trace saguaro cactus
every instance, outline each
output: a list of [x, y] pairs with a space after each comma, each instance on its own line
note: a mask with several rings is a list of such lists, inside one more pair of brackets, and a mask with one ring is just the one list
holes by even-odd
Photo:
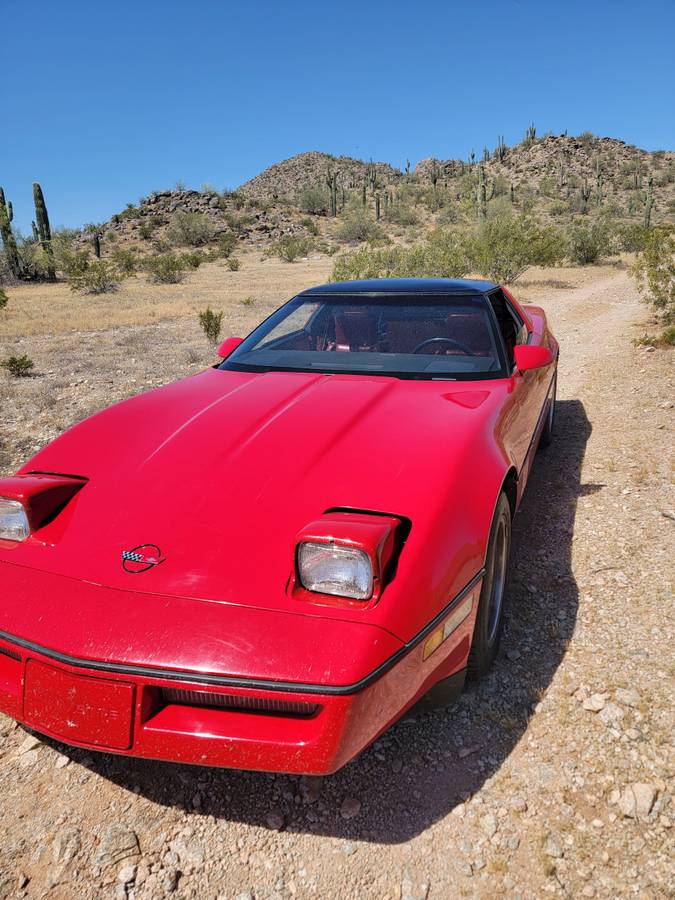
[[376, 221], [379, 221], [381, 213], [380, 198], [380, 194], [378, 190], [375, 194], [375, 203]]
[[494, 152], [494, 157], [501, 162], [505, 161], [507, 153], [507, 147], [504, 140], [503, 136], [499, 135], [498, 138], [498, 143], [496, 148]]
[[478, 182], [477, 197], [479, 217], [483, 220], [487, 220], [487, 205], [494, 195], [494, 182], [491, 184], [490, 191], [488, 191], [484, 165], [481, 163], [478, 167]]
[[338, 173], [329, 169], [326, 176], [326, 182], [329, 188], [330, 194], [330, 213], [332, 217], [337, 217], [337, 185]]
[[588, 184], [588, 180], [585, 176], [584, 182], [580, 189], [581, 203], [581, 209], [582, 213], [586, 213], [588, 210], [588, 201], [591, 195], [591, 189]]
[[33, 183], [33, 193], [36, 218], [36, 222], [39, 240], [46, 257], [47, 280], [52, 281], [56, 281], [55, 267], [53, 249], [51, 243], [51, 232], [49, 220], [43, 193], [39, 183]]
[[651, 219], [651, 215], [654, 204], [653, 191], [653, 176], [650, 172], [648, 179], [648, 189], [645, 203], [644, 218], [644, 225], [646, 229], [650, 229]]
[[94, 252], [96, 257], [100, 259], [101, 255], [100, 232], [94, 232], [91, 239]]
[[0, 186], [0, 230], [9, 270], [15, 278], [22, 278], [24, 274], [24, 269], [11, 226], [11, 217], [13, 217], [13, 213], [11, 213], [11, 205], [6, 203], [4, 191]]
[[437, 187], [437, 183], [440, 176], [440, 170], [436, 159], [434, 157], [431, 162], [430, 179], [432, 183], [433, 189], [435, 191]]

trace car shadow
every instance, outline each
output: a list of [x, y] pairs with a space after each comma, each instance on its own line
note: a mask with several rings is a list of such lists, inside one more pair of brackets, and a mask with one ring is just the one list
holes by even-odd
[[470, 685], [453, 707], [403, 719], [339, 773], [322, 779], [195, 767], [90, 753], [52, 742], [63, 753], [125, 789], [138, 793], [159, 805], [189, 809], [195, 816], [209, 816], [269, 828], [282, 823], [286, 831], [338, 836], [348, 839], [394, 843], [407, 841], [452, 811], [456, 805], [477, 792], [500, 768], [527, 729], [534, 708], [544, 694], [565, 653], [576, 624], [578, 593], [570, 564], [577, 499], [601, 489], [603, 485], [581, 484], [581, 468], [591, 428], [580, 400], [557, 401], [554, 444], [537, 455], [523, 503], [514, 523], [505, 630], [500, 655], [491, 673], [478, 684]]

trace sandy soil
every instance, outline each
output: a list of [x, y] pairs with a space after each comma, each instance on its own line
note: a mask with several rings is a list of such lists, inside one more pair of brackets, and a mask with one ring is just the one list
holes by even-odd
[[[154, 897], [237, 898], [346, 897], [390, 898], [509, 897], [671, 897], [674, 891], [672, 765], [674, 490], [672, 353], [633, 348], [647, 316], [623, 267], [528, 271], [515, 294], [545, 305], [561, 344], [557, 436], [552, 448], [540, 452], [514, 532], [507, 627], [501, 655], [491, 674], [452, 708], [402, 721], [338, 775], [322, 780], [183, 767], [91, 754], [37, 738], [0, 715], [0, 897]], [[214, 358], [196, 324], [196, 312], [207, 304], [225, 311], [224, 333], [242, 333], [298, 287], [325, 279], [331, 263], [317, 259], [291, 266], [249, 257], [238, 274], [209, 265], [175, 288], [149, 288], [139, 277], [110, 299], [73, 299], [67, 287], [10, 289], [10, 305], [0, 315], [0, 356], [27, 352], [36, 362], [35, 378], [0, 378], [0, 471], [9, 472], [46, 441], [97, 407], [208, 365]]]

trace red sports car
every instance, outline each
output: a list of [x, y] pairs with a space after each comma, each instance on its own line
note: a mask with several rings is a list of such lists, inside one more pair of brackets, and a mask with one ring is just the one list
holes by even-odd
[[41, 733], [89, 749], [189, 763], [295, 773], [329, 774], [347, 763], [422, 697], [445, 703], [491, 665], [499, 647], [511, 528], [538, 444], [551, 441], [558, 349], [541, 308], [520, 306], [506, 290], [493, 283], [463, 280], [377, 280], [317, 286], [294, 297], [243, 340], [230, 337], [221, 347], [222, 362], [204, 372], [127, 400], [78, 424], [41, 451], [14, 476], [0, 479], [0, 710]]

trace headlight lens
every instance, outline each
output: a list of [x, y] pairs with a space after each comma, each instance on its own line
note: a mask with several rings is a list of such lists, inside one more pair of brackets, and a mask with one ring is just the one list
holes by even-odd
[[2, 498], [0, 496], [0, 539], [18, 542], [25, 540], [30, 535], [30, 527], [25, 508], [19, 501]]
[[298, 548], [298, 567], [300, 579], [304, 587], [311, 591], [363, 600], [370, 598], [373, 591], [373, 573], [370, 558], [364, 551], [331, 543], [301, 542]]

